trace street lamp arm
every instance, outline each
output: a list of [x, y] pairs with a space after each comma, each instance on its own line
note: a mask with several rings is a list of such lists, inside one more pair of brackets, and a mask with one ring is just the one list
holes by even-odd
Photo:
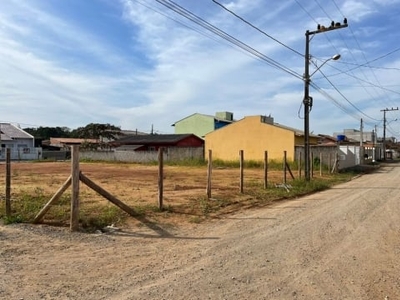
[[332, 60], [339, 60], [341, 56], [340, 54], [337, 54], [328, 59], [323, 62], [314, 72], [309, 75], [309, 77], [311, 77], [318, 71], [328, 62]]

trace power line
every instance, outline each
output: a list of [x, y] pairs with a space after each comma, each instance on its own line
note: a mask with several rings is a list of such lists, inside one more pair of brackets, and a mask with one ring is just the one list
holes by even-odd
[[342, 104], [338, 101], [332, 96], [326, 92], [321, 88], [314, 83], [310, 83], [311, 86], [320, 93], [324, 96], [329, 100], [330, 100], [339, 108], [344, 112], [357, 120], [359, 119], [359, 117], [355, 115], [350, 111]]
[[156, 0], [157, 2], [193, 22], [217, 35], [229, 42], [249, 53], [273, 67], [281, 70], [299, 79], [303, 80], [303, 76], [258, 51], [252, 47], [242, 42], [231, 35], [227, 33], [206, 21], [200, 17], [196, 15], [179, 5], [172, 1], [162, 0]]
[[[318, 87], [313, 83], [311, 85], [327, 98], [330, 100], [338, 107], [346, 113], [353, 117], [357, 119], [357, 117], [356, 117], [351, 113], [335, 99], [324, 91]], [[296, 2], [305, 13], [317, 24], [319, 23], [300, 2], [296, 0]], [[323, 75], [328, 81], [342, 97], [352, 105], [355, 106], [336, 88], [338, 87], [334, 86], [332, 82], [320, 71]], [[315, 0], [315, 2], [325, 14], [330, 19], [332, 19], [327, 13], [323, 7]], [[324, 35], [325, 37], [335, 50], [338, 52], [335, 45], [333, 44], [328, 35]], [[356, 107], [355, 108], [363, 114], [365, 114], [363, 112]]]
[[[211, 35], [204, 32], [198, 29], [187, 24], [176, 19], [161, 11], [154, 8], [139, 0], [133, 0], [135, 1], [141, 5], [165, 17], [183, 26], [200, 34], [218, 43], [223, 44], [221, 41]], [[227, 45], [235, 49], [232, 45], [226, 44], [223, 45]], [[238, 50], [247, 55], [248, 55], [248, 53], [242, 52], [240, 49]]]
[[[362, 79], [354, 75], [348, 74], [347, 71], [343, 71], [331, 65], [331, 67], [335, 69], [340, 72], [340, 73], [332, 75], [329, 77], [335, 76], [341, 74], [346, 74], [346, 75], [355, 79], [362, 82], [367, 83], [367, 84], [376, 88], [379, 88], [389, 92], [395, 93], [400, 95], [400, 92], [394, 91], [396, 90], [389, 89], [385, 87], [382, 85], [378, 85], [372, 82], [365, 80]], [[328, 77], [327, 75], [325, 78]], [[361, 86], [363, 86], [362, 84]]]
[[295, 0], [298, 5], [316, 24], [318, 24], [317, 20], [310, 14], [298, 0]]
[[[387, 93], [389, 91], [384, 87], [382, 85], [373, 70], [374, 68], [369, 65], [370, 62], [367, 61], [364, 51], [361, 50], [361, 47], [350, 25], [350, 31], [356, 43], [358, 48], [363, 54], [364, 59], [366, 63], [363, 65], [367, 65], [373, 76], [375, 84], [371, 85], [373, 87], [376, 94], [375, 96], [371, 94], [371, 91], [366, 88], [363, 84], [359, 84], [364, 90], [373, 100], [377, 101], [382, 102], [386, 99], [386, 101], [391, 99]], [[349, 73], [353, 73], [351, 77], [359, 81], [368, 82], [369, 78], [362, 69], [361, 72], [365, 78], [365, 81], [356, 76], [355, 75], [352, 71], [357, 68], [348, 69], [347, 71], [340, 70], [336, 68], [341, 74], [343, 73], [350, 76]], [[346, 41], [340, 32], [339, 35], [343, 41], [351, 56], [355, 61], [357, 61], [355, 56], [351, 50], [351, 47], [348, 46]], [[330, 19], [332, 19], [325, 9], [319, 2], [320, 1], [315, 0], [315, 2], [319, 7], [324, 14]], [[297, 4], [316, 22], [315, 18], [296, 0]], [[332, 47], [336, 49], [336, 47], [329, 38], [326, 34], [325, 37], [332, 46]], [[333, 1], [337, 9], [343, 17], [345, 17], [338, 6], [334, 0]], [[378, 92], [377, 89], [381, 89], [381, 93]], [[334, 76], [339, 74], [328, 76], [330, 77]]]
[[329, 79], [322, 71], [322, 70], [319, 69], [319, 71], [330, 84], [349, 104], [359, 112], [366, 117], [372, 120], [377, 121], [379, 121], [378, 120], [368, 115], [363, 112], [356, 106], [341, 92], [340, 91]]
[[[185, 18], [191, 21], [227, 41], [235, 46], [256, 57], [256, 58], [266, 62], [273, 67], [281, 70], [299, 79], [304, 80], [303, 76], [267, 56], [266, 56], [247, 44], [242, 42], [231, 35], [218, 28], [196, 15], [172, 1], [164, 0], [156, 0], [157, 2]], [[216, 4], [250, 26], [281, 45], [286, 48], [299, 55], [304, 56], [303, 54], [288, 46], [271, 36], [224, 6], [215, 0], [211, 0]], [[351, 102], [321, 71], [324, 77], [341, 96], [357, 111], [369, 119], [377, 121], [377, 120], [367, 115]], [[332, 97], [328, 97], [339, 107], [345, 112], [353, 116], [352, 113]], [[312, 18], [312, 17], [302, 5], [296, 0], [297, 4]], [[312, 86], [324, 94], [324, 92], [318, 87], [313, 84]], [[346, 73], [352, 71], [350, 70], [342, 73]], [[354, 76], [353, 76], [355, 79], [360, 79]]]
[[[349, 28], [353, 38], [355, 41], [357, 45], [358, 49], [360, 49], [360, 51], [373, 77], [378, 84], [378, 86], [382, 86], [382, 85], [379, 80], [375, 73], [373, 68], [371, 68], [365, 54], [365, 51], [362, 51], [361, 45], [360, 44], [355, 34], [352, 29], [352, 27]], [[379, 101], [380, 101], [386, 97], [388, 99], [390, 99], [390, 98], [385, 90], [382, 90], [383, 94], [385, 97], [380, 97], [379, 93], [377, 92], [376, 92], [378, 96]], [[332, 1], [336, 7], [340, 14], [341, 13], [343, 17], [344, 16], [342, 12], [337, 4], [335, 0], [332, 0]], [[364, 73], [361, 69], [361, 71], [367, 80], [368, 78]], [[350, 50], [350, 52], [352, 55], [354, 57], [353, 53]], [[367, 93], [369, 93], [365, 88], [364, 88]], [[357, 61], [355, 58], [355, 61]]]
[[[354, 61], [358, 61], [357, 60], [354, 54], [350, 49], [352, 48], [348, 46], [348, 45], [346, 41], [343, 37], [341, 33], [342, 32], [338, 32], [340, 37], [344, 43]], [[314, 0], [315, 2], [323, 12], [329, 19], [333, 19], [331, 17], [317, 0]], [[351, 26], [349, 26], [350, 33], [351, 33], [357, 45], [362, 53], [361, 48], [359, 43], [356, 37], [355, 36]], [[374, 99], [374, 97], [369, 90], [365, 89], [367, 88], [361, 85], [365, 92], [370, 95], [370, 97]], [[342, 16], [343, 17], [345, 17], [343, 13], [340, 10], [336, 3], [335, 3], [337, 9]], [[337, 52], [338, 52], [335, 45], [333, 45], [333, 44], [327, 36], [325, 36], [333, 47], [335, 48]], [[369, 79], [368, 78], [362, 69], [361, 72], [365, 78], [365, 79]], [[375, 91], [379, 100], [383, 97], [380, 97], [378, 92], [376, 91]], [[364, 54], [364, 59], [366, 62], [366, 58]], [[353, 72], [350, 70], [346, 71], [349, 72]], [[373, 72], [372, 69], [371, 72]], [[377, 78], [376, 81], [378, 81]]]
[[[400, 51], [400, 47], [396, 49], [391, 51], [388, 53], [374, 59], [366, 62], [366, 63], [359, 65], [357, 65], [358, 66], [349, 70], [350, 71], [357, 69], [361, 67], [366, 67], [364, 66], [371, 68], [370, 63], [371, 63], [384, 58], [396, 52]], [[374, 67], [372, 68], [387, 69], [391, 69], [400, 70], [400, 68], [388, 68], [378, 67]], [[357, 64], [353, 64], [355, 65]]]
[[258, 31], [269, 38], [273, 40], [279, 44], [290, 50], [295, 53], [303, 57], [305, 55], [292, 48], [280, 41], [275, 38], [264, 31], [257, 27], [234, 12], [223, 5], [217, 1], [216, 0], [212, 0], [213, 2], [221, 7], [245, 23]]

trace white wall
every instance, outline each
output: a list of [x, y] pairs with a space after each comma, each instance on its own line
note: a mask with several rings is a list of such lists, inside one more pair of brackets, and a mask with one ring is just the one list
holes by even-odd
[[[158, 160], [158, 151], [80, 151], [80, 159], [86, 159], [102, 161], [111, 161], [134, 162], [153, 162]], [[165, 149], [164, 155], [163, 157], [165, 161], [176, 161], [188, 159], [204, 159], [204, 151], [203, 147], [198, 147], [194, 148], [188, 147], [170, 147]]]
[[[11, 160], [37, 160], [42, 158], [42, 148], [37, 148], [30, 147], [26, 148], [10, 148], [10, 152]], [[6, 158], [6, 149], [2, 148], [0, 152], [0, 160], [5, 160]]]

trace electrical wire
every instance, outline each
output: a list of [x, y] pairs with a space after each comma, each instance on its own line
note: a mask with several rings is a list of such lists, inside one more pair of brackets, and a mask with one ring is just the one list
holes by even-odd
[[378, 121], [378, 120], [368, 115], [363, 112], [356, 106], [340, 91], [329, 79], [320, 69], [318, 71], [322, 74], [324, 78], [328, 81], [333, 88], [355, 109], [360, 113], [369, 119], [376, 121]]
[[[382, 85], [379, 80], [373, 68], [371, 68], [365, 54], [365, 51], [363, 51], [357, 37], [353, 31], [351, 26], [350, 25], [349, 29], [353, 38], [365, 61], [377, 85], [381, 87]], [[386, 99], [390, 99], [390, 98], [385, 90], [381, 89], [382, 93], [383, 93], [384, 97], [381, 96], [375, 88], [375, 91], [378, 96], [378, 101], [383, 102], [381, 101], [385, 99], [386, 96]], [[343, 17], [344, 17], [344, 15], [337, 4], [335, 0], [332, 0], [333, 4], [337, 7], [336, 8]], [[364, 74], [363, 70], [361, 71], [365, 78], [368, 79], [368, 77]], [[352, 52], [350, 50], [350, 52], [354, 59], [356, 62], [356, 60]], [[372, 96], [369, 92], [368, 93]], [[349, 46], [348, 49], [350, 49]]]
[[[303, 76], [258, 51], [252, 47], [244, 43], [218, 28], [172, 1], [164, 0], [155, 0], [160, 4], [164, 6], [185, 18], [191, 21], [235, 46], [255, 57], [267, 63], [271, 66], [287, 73], [299, 79], [304, 80]], [[286, 45], [265, 32], [252, 24], [231, 10], [230, 10], [216, 0], [211, 0], [216, 4], [259, 32], [278, 43], [282, 46], [299, 55], [304, 57], [304, 55], [296, 50]], [[376, 121], [380, 121], [366, 114], [350, 101], [329, 79], [320, 69], [319, 71], [330, 84], [354, 109], [367, 118]], [[346, 113], [357, 119], [348, 109], [335, 99], [313, 83], [310, 85], [330, 100], [337, 106]], [[385, 57], [400, 50], [399, 48], [376, 59], [358, 66], [355, 68], [344, 71], [337, 69], [342, 73], [350, 76], [350, 72], [362, 66], [366, 66], [371, 69], [370, 63], [377, 60]], [[373, 84], [367, 80], [363, 80], [353, 75], [352, 77], [356, 79], [367, 83], [379, 88], [386, 89], [378, 84]], [[297, 4], [317, 23], [316, 21], [300, 2], [296, 0]], [[325, 14], [327, 14], [321, 5], [316, 1]], [[327, 36], [330, 43], [333, 44]], [[333, 1], [336, 6], [338, 5]], [[359, 45], [358, 40], [357, 43]]]
[[229, 46], [230, 47], [239, 51], [244, 54], [250, 56], [248, 57], [252, 57], [250, 54], [240, 49], [234, 47], [232, 44], [228, 43], [223, 43], [212, 35], [204, 32], [188, 24], [176, 19], [165, 13], [150, 6], [146, 3], [142, 1], [138, 0], [134, 0], [134, 1], [143, 6], [167, 18], [185, 27], [198, 33], [203, 36], [208, 38], [218, 43]]
[[[388, 95], [384, 95], [387, 97], [382, 97], [378, 92], [377, 90], [376, 92], [377, 96], [375, 97], [371, 94], [369, 90], [367, 90], [365, 86], [361, 85], [365, 92], [370, 95], [371, 99], [373, 99], [376, 101], [382, 101], [383, 98], [385, 98], [389, 99]], [[300, 2], [296, 0], [296, 2], [301, 8], [303, 10], [310, 16], [310, 18], [314, 20], [314, 22], [318, 24], [316, 20]], [[355, 56], [354, 55], [350, 49], [352, 48], [347, 45], [347, 43], [339, 31], [339, 35], [343, 41], [350, 53], [354, 60], [356, 60]], [[315, 2], [319, 7], [324, 14], [330, 19], [332, 20], [332, 19], [322, 5], [316, 0], [315, 1]], [[375, 78], [375, 82], [379, 83], [374, 85], [374, 88], [381, 88], [385, 89], [379, 82], [379, 81], [371, 68], [369, 68], [373, 74]], [[324, 36], [332, 46], [335, 50], [337, 48], [336, 47], [329, 38], [328, 35], [324, 35]], [[349, 26], [352, 34], [357, 44], [359, 49], [361, 49], [360, 45], [354, 35], [354, 33], [351, 28], [351, 26]], [[340, 72], [350, 76], [349, 73], [352, 71], [350, 70], [346, 72], [339, 70]], [[336, 3], [335, 4], [338, 10], [344, 18], [346, 18], [345, 17], [338, 7]], [[366, 79], [364, 82], [368, 80], [368, 78], [365, 73], [361, 71]], [[349, 99], [345, 98], [347, 102], [348, 102], [352, 105], [354, 105], [355, 104], [351, 103]], [[360, 78], [356, 77], [354, 74], [351, 76], [357, 80]], [[365, 53], [364, 55], [364, 59], [366, 62]], [[336, 86], [335, 88], [338, 90]]]
[[[342, 104], [338, 101], [332, 96], [326, 92], [321, 88], [314, 83], [311, 82], [310, 85], [322, 95], [329, 100], [332, 101], [333, 104], [343, 111], [343, 112], [352, 117], [356, 120], [358, 121], [360, 120], [360, 116], [355, 114], [350, 111]], [[370, 125], [374, 123], [367, 122], [366, 123]]]
[[304, 54], [303, 54], [292, 48], [280, 41], [275, 38], [264, 31], [257, 27], [234, 12], [226, 7], [222, 4], [215, 0], [212, 0], [214, 3], [218, 5], [225, 10], [239, 19], [254, 29], [258, 31], [269, 38], [286, 48], [290, 50], [296, 54], [300, 55], [300, 56], [304, 57]]
[[227, 33], [206, 21], [200, 17], [191, 12], [179, 5], [172, 1], [164, 0], [155, 0], [160, 4], [172, 10], [182, 16], [202, 27], [219, 36], [225, 40], [244, 50], [273, 67], [277, 69], [281, 70], [299, 79], [303, 80], [303, 76], [269, 57], [263, 54], [252, 47], [242, 42], [231, 35]]
[[[340, 72], [340, 73], [329, 76], [332, 77], [341, 74], [346, 74], [346, 75], [355, 79], [362, 82], [366, 83], [371, 86], [393, 93], [400, 95], [400, 92], [394, 91], [396, 90], [389, 89], [381, 85], [376, 84], [372, 82], [365, 80], [362, 79], [356, 76], [346, 73], [346, 71], [343, 71], [336, 67], [332, 65], [329, 66]], [[328, 76], [324, 77], [327, 78]]]
[[[356, 61], [358, 61], [357, 60], [354, 54], [350, 49], [352, 48], [348, 46], [348, 45], [346, 41], [343, 37], [340, 31], [338, 34], [341, 38], [346, 48], [349, 49], [349, 52], [352, 58]], [[376, 90], [375, 89], [376, 97], [373, 96], [369, 90], [367, 90], [365, 86], [361, 86], [367, 94], [373, 99], [380, 99], [382, 98]], [[321, 4], [316, 0], [314, 0], [321, 10], [328, 18], [332, 20], [332, 18], [327, 12]], [[352, 26], [348, 26], [348, 28], [352, 34], [357, 45], [360, 50], [361, 48], [352, 30]], [[333, 47], [334, 47], [335, 51], [339, 52], [336, 48], [336, 47], [331, 41], [327, 35], [325, 35], [325, 37]], [[344, 19], [345, 18], [344, 14], [341, 12], [337, 5], [336, 4], [337, 9]], [[361, 72], [366, 79], [368, 79], [368, 78], [362, 69]], [[364, 59], [366, 62], [366, 58], [364, 54]], [[349, 73], [352, 70], [348, 70]]]
[[[400, 47], [396, 49], [391, 51], [390, 52], [383, 55], [367, 62], [363, 64], [353, 64], [357, 66], [347, 71], [352, 71], [357, 69], [361, 67], [367, 67], [371, 68], [371, 67], [370, 64], [371, 63], [384, 58], [390, 55], [399, 51], [400, 51]], [[400, 68], [390, 68], [376, 67], [372, 67], [372, 68], [381, 69], [389, 69], [400, 70]], [[352, 63], [347, 63], [350, 64]]]

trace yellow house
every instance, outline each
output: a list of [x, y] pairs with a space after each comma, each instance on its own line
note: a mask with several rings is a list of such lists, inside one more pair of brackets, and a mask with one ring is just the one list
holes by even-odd
[[[284, 151], [287, 151], [287, 160], [295, 160], [295, 145], [304, 145], [304, 132], [275, 123], [272, 117], [258, 115], [256, 116], [249, 116], [217, 130], [211, 132], [205, 135], [205, 151], [212, 150], [212, 155], [213, 159], [219, 159], [229, 161], [238, 159], [240, 150], [244, 150], [244, 160], [251, 160], [260, 161], [264, 160], [264, 153], [268, 150], [268, 159], [282, 160], [284, 155]], [[314, 135], [310, 135], [310, 144], [317, 144], [319, 138]]]

